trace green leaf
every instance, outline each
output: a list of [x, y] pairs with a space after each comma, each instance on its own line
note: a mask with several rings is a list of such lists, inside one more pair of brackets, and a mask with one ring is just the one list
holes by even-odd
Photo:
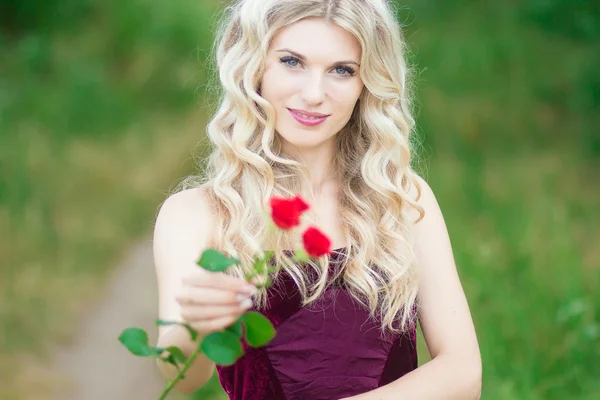
[[175, 346], [171, 346], [165, 349], [173, 356], [173, 358], [178, 362], [183, 364], [187, 361], [187, 357], [184, 354], [181, 349]]
[[264, 258], [268, 261], [269, 260], [275, 255], [275, 252], [273, 250], [269, 250], [264, 252], [265, 254]]
[[298, 249], [300, 250], [296, 250], [293, 257], [291, 258], [295, 261], [304, 262], [308, 262], [310, 259], [310, 257], [308, 253], [303, 249]]
[[272, 324], [265, 316], [260, 313], [252, 311], [248, 311], [243, 315], [243, 319], [246, 329], [246, 341], [253, 347], [259, 347], [268, 343], [275, 335], [275, 330]]
[[172, 354], [170, 354], [162, 358], [161, 359], [166, 362], [171, 364], [176, 367], [178, 367], [178, 364], [175, 358]]
[[272, 278], [269, 276], [267, 276], [265, 282], [261, 284], [257, 284], [256, 287], [260, 290], [268, 287], [272, 285]]
[[243, 355], [243, 351], [239, 337], [234, 333], [226, 330], [224, 331], [215, 332], [205, 336], [200, 346], [203, 353], [210, 359], [219, 365], [232, 365], [239, 357]]
[[164, 348], [156, 347], [152, 347], [150, 348], [153, 356], [160, 358], [161, 354], [167, 349]]
[[253, 266], [255, 275], [256, 274], [262, 274], [264, 270], [265, 262], [266, 264], [266, 259], [262, 258], [263, 259], [258, 259], [254, 262]]
[[234, 258], [229, 258], [225, 256], [220, 252], [214, 249], [208, 249], [203, 252], [201, 257], [198, 263], [201, 267], [209, 271], [214, 272], [223, 272], [232, 265], [239, 264], [240, 261]]
[[242, 337], [243, 333], [243, 329], [241, 324], [243, 317], [242, 315], [235, 323], [225, 329], [235, 334], [240, 338]]
[[276, 272], [278, 268], [276, 266], [272, 266], [272, 267], [267, 268], [267, 273], [270, 274]]
[[190, 335], [192, 341], [196, 340], [198, 336], [198, 334], [192, 327], [187, 324], [181, 322], [171, 321], [167, 321], [159, 319], [156, 320], [156, 325], [161, 325], [165, 326], [174, 325], [180, 325], [186, 328], [188, 331]]
[[[179, 371], [181, 371], [181, 369], [180, 365], [177, 361], [173, 355], [174, 354], [170, 354], [167, 356], [160, 359], [172, 365]], [[186, 377], [183, 375], [182, 374], [181, 379], [183, 379]]]
[[270, 250], [264, 252], [264, 257], [259, 259], [255, 260], [253, 267], [254, 267], [254, 271], [256, 274], [260, 274], [264, 273], [266, 263], [273, 257], [274, 253], [274, 251]]
[[132, 354], [140, 356], [150, 356], [155, 355], [153, 348], [148, 345], [148, 336], [146, 332], [142, 329], [138, 328], [128, 328], [123, 331], [119, 337], [119, 340]]

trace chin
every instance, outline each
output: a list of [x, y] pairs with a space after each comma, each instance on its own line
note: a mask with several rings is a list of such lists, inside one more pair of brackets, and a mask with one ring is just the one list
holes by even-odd
[[284, 135], [280, 134], [280, 136], [283, 140], [283, 141], [292, 146], [299, 148], [310, 148], [317, 147], [321, 145], [327, 141], [318, 132], [314, 131], [309, 132], [307, 131], [297, 131], [290, 134], [290, 133]]
[[285, 139], [285, 140], [289, 146], [292, 146], [299, 149], [302, 148], [313, 148], [318, 147], [323, 143], [322, 141], [306, 140], [297, 139], [295, 140], [289, 140]]

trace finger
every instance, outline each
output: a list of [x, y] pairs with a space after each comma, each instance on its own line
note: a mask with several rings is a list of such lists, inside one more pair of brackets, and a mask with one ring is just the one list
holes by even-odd
[[192, 286], [207, 287], [218, 289], [225, 289], [249, 294], [253, 294], [256, 290], [255, 286], [239, 278], [227, 275], [221, 272], [213, 272], [204, 271], [192, 274], [184, 278], [184, 283]]
[[211, 333], [222, 330], [231, 325], [240, 317], [236, 315], [231, 315], [213, 319], [195, 322], [191, 323], [190, 326], [199, 332]]
[[182, 305], [237, 305], [244, 300], [250, 298], [250, 296], [230, 290], [224, 290], [202, 287], [187, 286], [182, 289], [180, 294], [176, 296], [176, 300]]
[[191, 322], [214, 319], [223, 317], [234, 316], [238, 317], [252, 306], [252, 302], [249, 298], [248, 300], [236, 305], [216, 306], [191, 306], [183, 308], [181, 312], [184, 320]]

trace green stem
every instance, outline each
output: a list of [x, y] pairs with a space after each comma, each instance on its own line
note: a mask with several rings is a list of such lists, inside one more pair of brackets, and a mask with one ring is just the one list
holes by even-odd
[[[188, 370], [200, 351], [200, 345], [199, 343], [195, 350], [186, 361], [184, 365], [181, 369], [176, 365], [174, 366], [178, 369], [178, 373], [173, 380], [168, 383], [158, 400], [164, 400], [168, 394], [173, 388], [177, 382], [181, 380], [184, 376], [186, 371]], [[250, 279], [257, 275], [257, 271], [252, 271], [250, 274], [246, 274], [245, 278], [249, 281]], [[267, 274], [276, 270], [276, 267], [268, 267], [267, 270]], [[258, 290], [259, 289], [270, 286], [267, 284], [262, 285], [257, 285]], [[265, 256], [265, 258], [269, 257], [272, 254], [269, 251]]]
[[169, 392], [170, 392], [178, 381], [182, 379], [185, 373], [190, 367], [200, 351], [200, 345], [198, 345], [195, 350], [186, 361], [183, 368], [179, 369], [178, 373], [173, 380], [168, 383], [158, 400], [164, 400]]

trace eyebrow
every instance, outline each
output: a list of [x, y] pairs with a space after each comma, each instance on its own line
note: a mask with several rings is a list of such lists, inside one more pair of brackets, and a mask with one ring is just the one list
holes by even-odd
[[[304, 61], [306, 61], [306, 57], [305, 56], [301, 54], [286, 48], [281, 49], [277, 50], [277, 52], [288, 52], [292, 54], [298, 58]], [[355, 64], [356, 66], [360, 67], [360, 64], [355, 61], [351, 60], [347, 60], [345, 61], [338, 61], [332, 64], [333, 65], [351, 64]]]

